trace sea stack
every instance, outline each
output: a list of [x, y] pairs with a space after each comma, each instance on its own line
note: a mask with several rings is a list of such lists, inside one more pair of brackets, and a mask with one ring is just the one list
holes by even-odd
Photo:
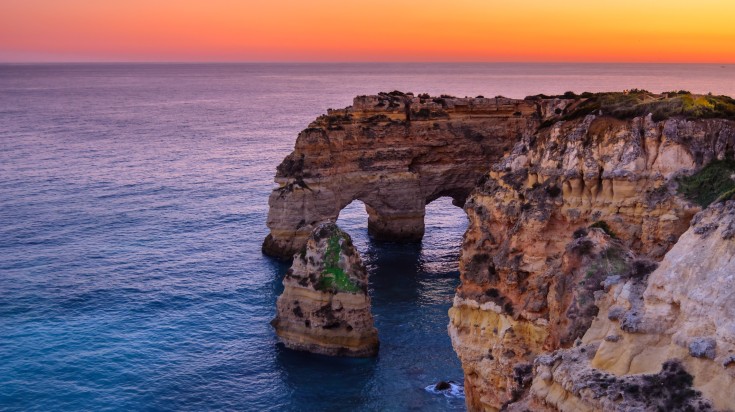
[[272, 323], [279, 338], [288, 348], [333, 356], [369, 357], [377, 354], [379, 345], [378, 336], [370, 309], [370, 300], [367, 290], [367, 272], [349, 236], [334, 223], [324, 223], [317, 226], [311, 233], [304, 248], [294, 256], [293, 264], [287, 272], [283, 281], [285, 289], [277, 301], [277, 314]]
[[[440, 196], [451, 196], [455, 205], [462, 205], [469, 219], [459, 256], [460, 281], [449, 316], [448, 332], [463, 367], [465, 400], [469, 411], [733, 410], [735, 406], [735, 327], [733, 306], [735, 209], [735, 100], [725, 96], [694, 95], [687, 92], [655, 94], [640, 90], [623, 92], [554, 96], [530, 96], [524, 100], [417, 96], [396, 92], [355, 98], [353, 106], [320, 117], [298, 136], [295, 151], [277, 168], [277, 187], [271, 195], [265, 253], [284, 258], [311, 242], [285, 282], [291, 295], [300, 284], [315, 297], [325, 259], [307, 264], [308, 255], [324, 256], [325, 246], [318, 246], [311, 231], [323, 221], [334, 221], [343, 207], [356, 199], [365, 202], [370, 235], [379, 239], [406, 240], [405, 233], [423, 234], [424, 206]], [[279, 300], [279, 316], [294, 320], [293, 313], [305, 318], [304, 299], [292, 297]], [[377, 230], [376, 222], [393, 222], [416, 230]], [[332, 306], [321, 310], [338, 320]], [[420, 209], [404, 201], [415, 198]], [[309, 315], [320, 307], [310, 302]]]

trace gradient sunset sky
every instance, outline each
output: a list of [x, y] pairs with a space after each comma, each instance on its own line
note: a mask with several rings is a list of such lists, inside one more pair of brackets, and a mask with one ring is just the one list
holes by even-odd
[[0, 0], [0, 62], [68, 61], [453, 61], [700, 62], [735, 63], [735, 0], [528, 0], [506, 1], [478, 0], [179, 0]]

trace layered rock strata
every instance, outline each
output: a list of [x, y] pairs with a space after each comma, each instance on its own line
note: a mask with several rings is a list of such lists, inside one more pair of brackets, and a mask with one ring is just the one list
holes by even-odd
[[284, 290], [277, 300], [277, 315], [272, 324], [280, 340], [289, 348], [327, 355], [362, 357], [377, 355], [379, 345], [378, 336], [370, 309], [370, 298], [367, 291], [368, 280], [366, 270], [349, 236], [332, 223], [325, 223], [317, 226], [310, 235], [304, 248], [294, 258], [292, 266], [287, 272], [283, 280]]
[[270, 232], [262, 247], [267, 255], [288, 259], [302, 247], [312, 229], [321, 222], [336, 220], [341, 209], [357, 199], [364, 202], [369, 217], [368, 228], [372, 238], [395, 241], [417, 241], [423, 237], [425, 205], [441, 196], [450, 196], [456, 205], [462, 206], [478, 179], [522, 137], [532, 135], [548, 112], [554, 113], [552, 108], [566, 104], [564, 100], [554, 99], [538, 101], [497, 98], [455, 98], [443, 96], [438, 98], [393, 92], [355, 98], [352, 106], [342, 110], [329, 110], [328, 114], [320, 117], [299, 134], [294, 151], [278, 166], [275, 181], [280, 186], [271, 193], [267, 224]]
[[276, 181], [280, 186], [271, 194], [268, 226], [271, 231], [263, 246], [264, 253], [286, 258], [305, 244], [309, 233], [323, 221], [334, 221], [342, 208], [357, 198], [366, 204], [369, 232], [376, 239], [415, 240], [422, 238], [424, 205], [441, 196], [450, 196], [467, 212], [470, 222], [463, 240], [460, 262], [461, 282], [449, 313], [449, 333], [464, 370], [467, 401], [469, 410], [674, 410], [673, 403], [684, 409], [735, 409], [728, 387], [733, 376], [730, 282], [735, 273], [732, 257], [732, 203], [716, 205], [692, 220], [702, 208], [679, 193], [699, 192], [698, 204], [733, 197], [733, 183], [717, 179], [717, 194], [706, 185], [697, 191], [698, 179], [680, 180], [682, 176], [705, 170], [731, 172], [732, 166], [735, 153], [735, 100], [722, 96], [697, 96], [682, 92], [655, 95], [644, 91], [528, 98], [523, 100], [416, 96], [397, 92], [356, 98], [352, 107], [328, 112], [299, 135], [295, 149], [278, 168]]
[[715, 204], [696, 216], [691, 227], [666, 255], [658, 268], [647, 277], [607, 278], [604, 291], [596, 294], [599, 313], [577, 347], [562, 350], [536, 358], [529, 395], [519, 403], [534, 410], [590, 411], [599, 410], [733, 410], [735, 404], [735, 315], [735, 201]]
[[[505, 158], [498, 162], [469, 198], [465, 206], [470, 222], [464, 238], [460, 262], [461, 280], [450, 315], [449, 334], [463, 365], [468, 406], [473, 410], [496, 410], [517, 398], [523, 390], [514, 375], [516, 366], [528, 368], [537, 355], [569, 345], [586, 330], [591, 317], [575, 304], [575, 284], [580, 277], [569, 265], [571, 257], [567, 247], [576, 231], [593, 225], [603, 228], [618, 239], [620, 245], [645, 259], [658, 260], [673, 246], [699, 208], [676, 194], [675, 176], [695, 170], [715, 159], [723, 159], [735, 146], [735, 128], [732, 120], [686, 120], [677, 117], [654, 122], [651, 115], [622, 120], [593, 113], [577, 119], [556, 122], [519, 141]], [[599, 283], [586, 292], [589, 299]]]

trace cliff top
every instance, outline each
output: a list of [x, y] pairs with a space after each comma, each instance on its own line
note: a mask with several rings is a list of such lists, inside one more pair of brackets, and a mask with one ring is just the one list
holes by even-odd
[[673, 117], [682, 117], [690, 119], [719, 118], [735, 120], [735, 99], [727, 96], [699, 95], [682, 90], [656, 94], [643, 90], [634, 89], [629, 91], [619, 92], [591, 93], [587, 92], [580, 95], [569, 92], [559, 96], [550, 96], [540, 95], [526, 97], [531, 100], [554, 99], [567, 99], [575, 101], [561, 113], [557, 113], [559, 116], [551, 121], [576, 119], [596, 112], [621, 119], [627, 119], [652, 114], [653, 121], [658, 121]]
[[542, 121], [541, 127], [550, 126], [558, 121], [578, 119], [590, 114], [606, 115], [623, 120], [650, 114], [655, 122], [675, 117], [690, 119], [704, 119], [715, 118], [735, 120], [735, 99], [725, 96], [693, 94], [683, 90], [657, 94], [644, 90], [634, 89], [621, 92], [580, 93], [568, 92], [561, 95], [547, 95], [541, 94], [518, 99], [507, 98], [503, 96], [487, 97], [457, 97], [449, 95], [432, 96], [426, 93], [419, 94], [397, 91], [379, 93], [375, 95], [362, 95], [354, 98], [353, 105], [343, 109], [329, 109], [327, 115], [321, 116], [311, 127], [329, 126], [352, 121], [356, 118], [373, 121], [406, 119], [411, 120], [424, 120], [448, 117], [450, 113], [469, 113], [477, 115], [506, 116], [540, 116]]

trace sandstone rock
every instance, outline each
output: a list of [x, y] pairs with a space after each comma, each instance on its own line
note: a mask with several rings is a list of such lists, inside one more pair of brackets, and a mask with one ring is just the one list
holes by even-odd
[[559, 411], [680, 411], [714, 411], [712, 403], [693, 387], [694, 377], [687, 372], [679, 361], [671, 360], [664, 363], [658, 371], [651, 373], [619, 376], [591, 367], [589, 361], [597, 349], [595, 345], [586, 345], [555, 352], [551, 363], [536, 362], [534, 366], [534, 379], [529, 393], [522, 399], [509, 405], [508, 410], [518, 410], [517, 405], [524, 405], [528, 410]]
[[[490, 172], [468, 199], [465, 206], [470, 222], [464, 238], [460, 261], [461, 283], [450, 316], [450, 335], [466, 374], [465, 390], [470, 409], [498, 408], [512, 399], [517, 388], [510, 378], [514, 365], [532, 360], [536, 354], [568, 346], [575, 336], [583, 334], [596, 307], [580, 305], [582, 298], [593, 303], [597, 285], [582, 294], [569, 287], [584, 280], [575, 269], [581, 259], [569, 251], [570, 246], [582, 252], [595, 248], [580, 230], [595, 224], [603, 228], [618, 241], [616, 258], [604, 261], [610, 276], [624, 268], [632, 276], [644, 276], [655, 267], [649, 259], [658, 260], [673, 246], [699, 208], [676, 194], [675, 179], [679, 174], [691, 172], [725, 155], [725, 148], [735, 147], [735, 130], [731, 121], [670, 119], [655, 121], [649, 116], [623, 120], [592, 114], [578, 119], [553, 123], [533, 134], [522, 136], [507, 156], [492, 166]], [[513, 327], [512, 339], [503, 334], [488, 334], [466, 323], [468, 310], [472, 320], [488, 319]], [[620, 317], [624, 331], [635, 332], [643, 327], [639, 312], [627, 307], [625, 313], [612, 312], [612, 318]], [[501, 355], [511, 351], [516, 355], [509, 358]], [[717, 229], [709, 226], [702, 233]]]
[[441, 196], [449, 196], [457, 206], [462, 206], [479, 178], [522, 136], [534, 134], [541, 119], [537, 112], [550, 103], [500, 98], [422, 98], [397, 92], [354, 98], [353, 106], [339, 110], [331, 110], [299, 134], [294, 151], [279, 165], [275, 181], [280, 186], [270, 195], [267, 225], [271, 231], [263, 245], [264, 254], [288, 259], [303, 246], [308, 235], [315, 226], [324, 221], [335, 221], [341, 209], [357, 199], [365, 203], [368, 215], [368, 231], [374, 239], [396, 241], [420, 241], [424, 232], [425, 205]]
[[370, 299], [367, 292], [368, 281], [366, 270], [349, 236], [332, 223], [322, 223], [314, 229], [302, 251], [294, 257], [293, 264], [284, 278], [284, 291], [277, 301], [277, 315], [272, 323], [280, 340], [289, 348], [328, 355], [363, 357], [377, 355], [379, 343], [377, 333], [370, 310]]
[[[732, 290], [732, 240], [735, 236], [735, 220], [723, 202], [694, 217], [701, 207], [677, 194], [678, 177], [698, 170], [714, 160], [730, 157], [735, 149], [735, 123], [732, 119], [669, 117], [657, 114], [609, 116], [601, 109], [583, 110], [585, 98], [484, 99], [434, 98], [394, 92], [355, 98], [353, 106], [320, 117], [299, 135], [295, 149], [278, 168], [277, 188], [270, 196], [268, 226], [271, 231], [262, 248], [266, 254], [287, 258], [302, 247], [313, 227], [336, 218], [342, 208], [357, 198], [366, 204], [370, 236], [379, 239], [412, 241], [422, 238], [424, 205], [440, 196], [450, 196], [467, 211], [470, 222], [463, 240], [460, 262], [461, 283], [450, 311], [449, 335], [465, 370], [465, 392], [469, 410], [598, 410], [666, 408], [666, 397], [682, 398], [692, 407], [733, 408], [728, 389], [735, 374], [732, 303], [727, 291]], [[684, 382], [679, 389], [664, 393], [653, 404], [633, 395], [618, 397], [604, 386], [619, 390], [671, 378]], [[643, 99], [663, 98], [644, 93]]]
[[[517, 402], [531, 380], [530, 366], [535, 356], [555, 348], [572, 346], [583, 336], [598, 313], [598, 309], [595, 305], [595, 293], [603, 290], [606, 278], [628, 278], [634, 273], [635, 257], [620, 240], [612, 238], [601, 229], [593, 228], [578, 232], [580, 236], [575, 239], [570, 238], [557, 265], [543, 277], [546, 286], [544, 300], [545, 317], [529, 319], [522, 314], [515, 313], [510, 299], [496, 287], [490, 288], [481, 296], [460, 300], [459, 295], [455, 300], [454, 307], [450, 309], [450, 337], [465, 371], [465, 389], [469, 410], [489, 410], [498, 409], [512, 402]], [[494, 318], [499, 327], [487, 324]], [[492, 333], [487, 333], [492, 326]]]
[[[525, 401], [564, 411], [589, 410], [629, 410], [637, 405], [640, 410], [685, 410], [688, 406], [695, 410], [732, 410], [735, 406], [735, 373], [731, 366], [735, 357], [735, 329], [733, 325], [735, 302], [735, 241], [722, 235], [735, 219], [735, 201], [714, 204], [694, 218], [692, 226], [665, 256], [659, 267], [646, 278], [632, 278], [612, 286], [597, 302], [601, 314], [620, 307], [637, 314], [638, 326], [631, 334], [616, 318], [598, 316], [583, 338], [583, 344], [591, 355], [585, 358], [578, 356], [577, 348], [557, 351], [552, 364], [537, 361], [530, 393]], [[669, 392], [651, 392], [640, 384], [651, 376], [659, 373], [661, 389]], [[590, 388], [591, 376], [606, 376], [607, 391], [596, 390], [590, 392], [578, 388]], [[615, 390], [622, 381], [622, 397], [618, 397]], [[715, 222], [718, 228], [703, 230], [699, 228], [711, 228]]]

